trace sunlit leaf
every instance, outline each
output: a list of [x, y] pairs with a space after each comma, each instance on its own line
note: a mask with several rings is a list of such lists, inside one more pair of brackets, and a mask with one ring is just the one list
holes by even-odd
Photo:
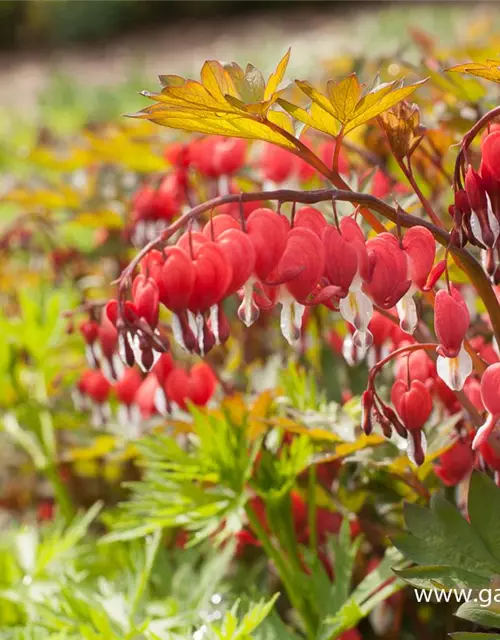
[[500, 81], [500, 62], [495, 60], [488, 60], [483, 63], [479, 62], [472, 62], [453, 66], [447, 69], [447, 71], [454, 72], [464, 73], [499, 83]]
[[[336, 84], [331, 81], [327, 87], [327, 97], [306, 81], [297, 81], [297, 85], [321, 110], [341, 123], [345, 134], [376, 117], [413, 93], [425, 80], [403, 87], [399, 81], [379, 85], [360, 98], [360, 86], [354, 74]], [[323, 131], [326, 129], [323, 115], [323, 123], [317, 114], [313, 119], [311, 112], [303, 118], [303, 110], [297, 109], [293, 115], [310, 126], [315, 126], [312, 122], [318, 122], [318, 129]], [[291, 112], [290, 107], [285, 103], [284, 108]], [[328, 130], [327, 133], [335, 134], [335, 130]]]

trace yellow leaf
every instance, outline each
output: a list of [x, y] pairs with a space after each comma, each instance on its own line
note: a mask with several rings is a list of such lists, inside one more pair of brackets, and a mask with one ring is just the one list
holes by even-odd
[[158, 124], [181, 130], [249, 139], [257, 139], [273, 143], [287, 148], [294, 149], [296, 145], [278, 132], [274, 131], [263, 121], [259, 121], [247, 115], [229, 115], [225, 113], [208, 115], [178, 110], [174, 111], [167, 109], [159, 109], [152, 112], [148, 107], [138, 117], [144, 117]]
[[464, 73], [495, 82], [500, 83], [500, 61], [497, 61], [488, 59], [485, 63], [473, 62], [453, 66], [445, 71]]
[[281, 428], [288, 432], [300, 435], [307, 435], [313, 440], [329, 442], [341, 442], [340, 438], [335, 434], [325, 429], [317, 428], [309, 428], [299, 424], [288, 418], [274, 418], [263, 422], [273, 427]]
[[296, 83], [299, 87], [312, 101], [316, 103], [325, 111], [335, 118], [339, 120], [339, 118], [335, 108], [332, 104], [327, 97], [313, 87], [309, 82], [305, 81], [296, 81]]
[[336, 112], [336, 117], [343, 123], [348, 121], [352, 116], [360, 99], [361, 93], [361, 86], [355, 74], [352, 74], [340, 82], [329, 81], [327, 84], [327, 92], [331, 102]]
[[297, 120], [312, 128], [330, 135], [337, 135], [339, 126], [336, 119], [320, 107], [314, 101], [311, 105], [308, 111], [281, 98], [278, 98], [278, 104], [293, 117]]
[[250, 412], [250, 416], [253, 418], [266, 418], [269, 414], [273, 404], [274, 400], [273, 393], [268, 390], [263, 392], [257, 397], [252, 406]]
[[328, 84], [328, 97], [317, 90], [309, 83], [304, 81], [296, 81], [299, 88], [324, 112], [341, 122], [343, 126], [344, 133], [348, 133], [363, 124], [371, 120], [410, 95], [426, 80], [421, 81], [406, 87], [398, 87], [399, 82], [395, 81], [376, 87], [359, 100], [360, 86], [354, 74], [337, 84]]
[[[248, 64], [244, 73], [240, 66], [233, 63], [224, 67], [233, 83], [237, 95], [244, 103], [248, 104], [257, 103], [264, 100], [265, 82], [261, 73], [257, 68], [250, 64]], [[226, 91], [226, 96], [229, 94]]]
[[200, 76], [203, 85], [216, 100], [222, 104], [226, 102], [225, 95], [230, 95], [234, 97], [239, 97], [240, 95], [235, 86], [234, 80], [226, 68], [219, 61], [206, 61], [202, 68]]
[[152, 105], [131, 116], [172, 128], [201, 133], [263, 140], [295, 150], [296, 144], [278, 131], [270, 123], [284, 129], [288, 133], [293, 135], [293, 127], [289, 118], [284, 114], [269, 111], [283, 89], [278, 90], [277, 84], [283, 77], [288, 59], [288, 53], [279, 64], [277, 70], [271, 77], [266, 88], [260, 71], [251, 65], [247, 66], [245, 71], [235, 63], [224, 65], [216, 61], [206, 61], [201, 70], [201, 83], [193, 80], [183, 80], [176, 76], [162, 76], [164, 87], [160, 93], [143, 92], [145, 96], [156, 102]]
[[65, 149], [63, 153], [60, 150], [47, 147], [37, 147], [29, 154], [28, 159], [32, 162], [43, 167], [63, 172], [72, 171], [82, 167], [85, 167], [92, 163], [93, 159], [91, 154], [87, 151], [82, 149]]
[[376, 117], [402, 100], [406, 99], [410, 95], [422, 84], [427, 81], [425, 79], [414, 84], [393, 90], [395, 83], [391, 83], [388, 85], [377, 88], [372, 92], [362, 98], [356, 107], [353, 117], [349, 120], [344, 129], [345, 134], [350, 131]]
[[73, 468], [76, 474], [83, 477], [92, 478], [98, 477], [100, 473], [100, 466], [98, 461], [89, 459], [77, 459], [74, 463]]
[[294, 129], [293, 124], [289, 117], [284, 113], [276, 111], [270, 111], [267, 115], [267, 120], [277, 125], [284, 130], [293, 135], [294, 133]]
[[27, 209], [34, 208], [43, 208], [51, 210], [55, 209], [72, 208], [77, 208], [80, 203], [80, 195], [65, 185], [56, 185], [53, 190], [45, 189], [41, 189], [34, 191], [29, 191], [21, 189], [15, 189], [11, 191], [4, 196], [4, 200], [8, 202], [13, 202], [22, 206]]
[[344, 443], [337, 446], [335, 450], [335, 455], [332, 459], [344, 458], [368, 447], [377, 446], [386, 442], [385, 438], [376, 434], [367, 435], [363, 434], [353, 443]]
[[290, 47], [287, 52], [281, 60], [278, 65], [276, 69], [270, 76], [267, 83], [264, 94], [264, 100], [269, 100], [278, 89], [279, 86], [282, 82], [289, 62], [291, 50]]
[[248, 414], [248, 410], [244, 400], [241, 394], [233, 394], [225, 397], [221, 405], [221, 409], [223, 409], [229, 417], [230, 421], [235, 424], [242, 424]]
[[69, 454], [72, 460], [88, 461], [100, 458], [114, 450], [116, 442], [116, 438], [113, 436], [98, 436], [90, 446], [86, 447], [76, 447], [71, 450]]
[[123, 226], [123, 222], [121, 216], [115, 212], [107, 210], [109, 211], [91, 212], [85, 212], [77, 215], [73, 221], [86, 227], [97, 228], [105, 227], [109, 229], [118, 229]]

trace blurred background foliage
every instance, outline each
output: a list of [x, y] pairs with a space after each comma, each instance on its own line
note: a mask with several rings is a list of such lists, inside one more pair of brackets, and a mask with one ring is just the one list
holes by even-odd
[[[258, 0], [229, 1], [225, 0], [171, 0], [164, 2], [153, 0], [108, 0], [104, 2], [97, 2], [77, 0], [64, 0], [52, 1], [28, 0], [21, 2], [14, 0], [6, 0], [0, 4], [0, 48], [20, 47], [26, 49], [47, 46], [94, 42], [130, 31], [134, 31], [139, 27], [157, 26], [159, 22], [168, 23], [187, 18], [201, 19], [285, 11], [283, 3]], [[294, 8], [315, 7], [322, 11], [343, 10], [353, 3], [345, 2], [326, 3], [308, 0], [296, 0], [293, 4]]]

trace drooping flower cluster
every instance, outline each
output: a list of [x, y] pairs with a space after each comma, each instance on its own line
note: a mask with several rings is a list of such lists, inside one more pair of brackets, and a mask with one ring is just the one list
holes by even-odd
[[168, 350], [168, 343], [158, 330], [159, 304], [172, 312], [172, 331], [175, 339], [186, 350], [203, 355], [228, 338], [230, 328], [221, 304], [227, 297], [238, 294], [241, 300], [237, 315], [249, 327], [262, 311], [281, 305], [281, 332], [292, 345], [299, 337], [306, 306], [324, 303], [338, 307], [343, 317], [354, 326], [353, 342], [359, 349], [366, 349], [373, 340], [368, 327], [375, 305], [388, 310], [396, 304], [403, 330], [411, 334], [416, 327], [417, 317], [413, 294], [424, 287], [434, 261], [435, 243], [431, 233], [424, 227], [410, 228], [401, 240], [387, 232], [367, 241], [361, 227], [352, 216], [343, 217], [339, 223], [330, 223], [318, 209], [306, 206], [299, 209], [291, 219], [268, 208], [257, 208], [244, 221], [224, 213], [215, 216], [199, 231], [189, 230], [162, 251], [152, 250], [141, 260], [141, 273], [133, 280], [131, 301], [111, 301], [107, 307], [107, 316], [118, 331], [122, 354], [129, 367], [135, 360], [146, 370], [150, 369], [159, 353]]
[[[73, 398], [78, 409], [91, 411], [93, 426], [102, 427], [114, 418], [130, 437], [138, 437], [144, 430], [145, 421], [155, 415], [166, 416], [176, 409], [186, 411], [190, 405], [205, 406], [212, 397], [217, 387], [217, 378], [209, 365], [203, 362], [193, 365], [189, 371], [175, 363], [171, 355], [165, 352], [158, 360], [150, 372], [144, 377], [136, 367], [124, 368], [119, 379], [113, 382], [109, 381], [100, 369], [87, 369], [80, 376], [73, 394]], [[114, 397], [117, 403], [116, 413], [113, 417], [110, 401]]]

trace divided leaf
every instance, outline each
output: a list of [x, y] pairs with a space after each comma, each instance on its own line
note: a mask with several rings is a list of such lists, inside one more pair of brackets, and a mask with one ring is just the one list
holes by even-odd
[[290, 51], [288, 51], [266, 84], [260, 71], [251, 65], [247, 65], [245, 70], [235, 63], [224, 65], [217, 61], [206, 61], [200, 72], [200, 82], [175, 76], [159, 76], [163, 87], [160, 93], [142, 92], [145, 96], [156, 102], [132, 116], [172, 128], [201, 133], [262, 140], [291, 149], [297, 148], [294, 142], [281, 132], [293, 133], [293, 126], [287, 114], [269, 111], [284, 89], [282, 81], [287, 67]]
[[354, 73], [338, 83], [331, 81], [327, 84], [327, 95], [323, 94], [306, 81], [295, 81], [300, 89], [307, 95], [320, 111], [313, 115], [312, 110], [304, 115], [303, 110], [280, 99], [279, 104], [296, 118], [308, 125], [329, 134], [336, 135], [336, 127], [324, 126], [330, 121], [328, 117], [330, 116], [341, 123], [345, 134], [376, 117], [413, 93], [426, 79], [405, 87], [398, 80], [376, 86], [363, 96], [361, 96], [361, 86]]

